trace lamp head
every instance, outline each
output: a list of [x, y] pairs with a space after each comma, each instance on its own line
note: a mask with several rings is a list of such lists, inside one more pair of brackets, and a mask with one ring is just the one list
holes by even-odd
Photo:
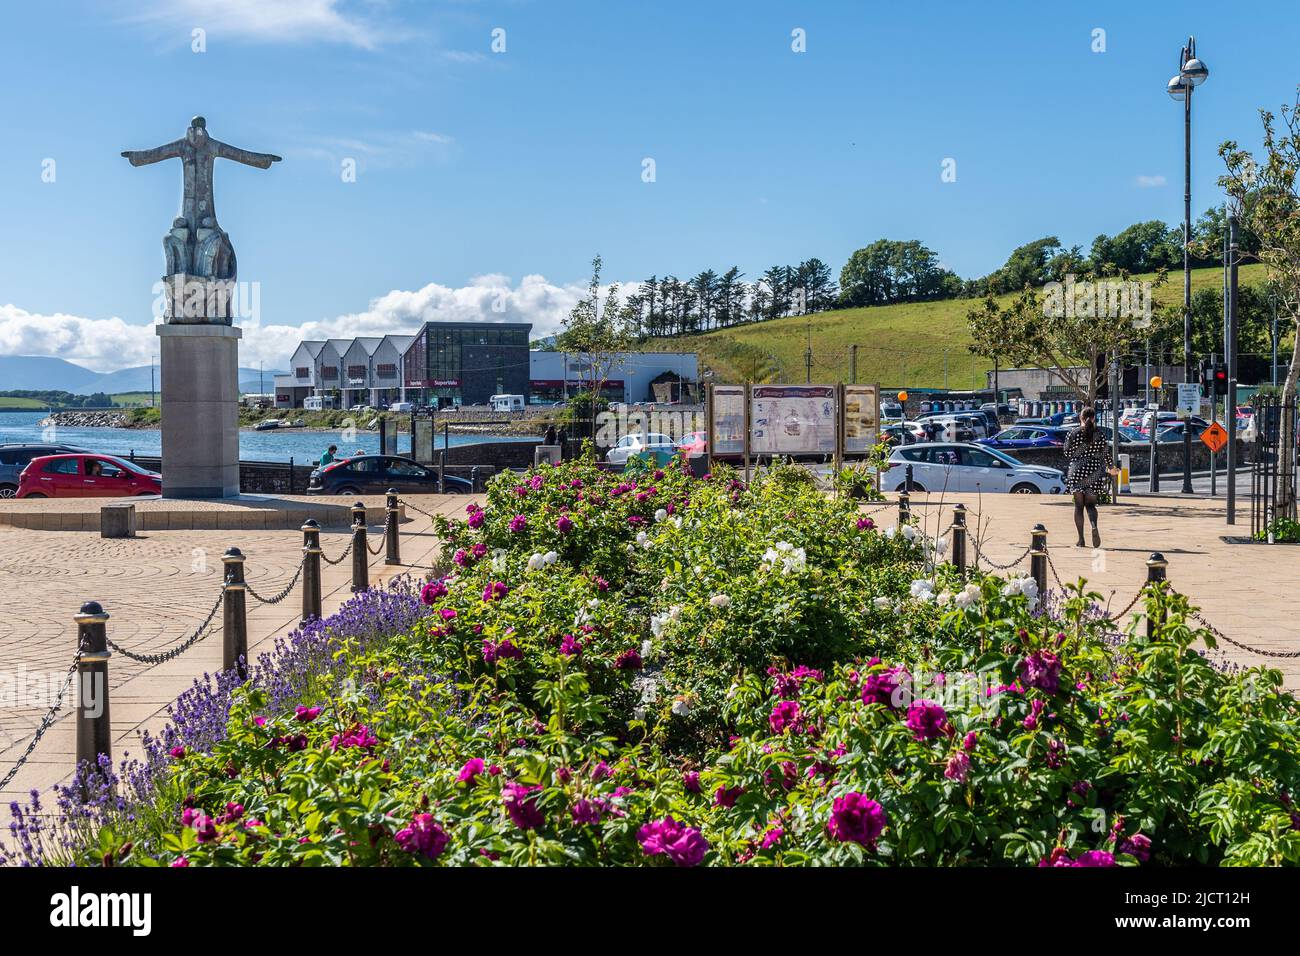
[[1191, 57], [1183, 66], [1181, 72], [1181, 77], [1188, 81], [1192, 87], [1199, 86], [1208, 76], [1208, 68], [1203, 61], [1195, 57]]
[[1192, 85], [1181, 73], [1171, 78], [1167, 85], [1167, 91], [1172, 98], [1177, 101], [1181, 101], [1185, 98], [1187, 91]]

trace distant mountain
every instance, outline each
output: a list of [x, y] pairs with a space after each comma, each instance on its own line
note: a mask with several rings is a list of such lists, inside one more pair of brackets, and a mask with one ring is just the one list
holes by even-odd
[[[139, 392], [148, 392], [151, 387], [151, 366], [132, 367], [108, 373], [99, 373], [59, 358], [36, 356], [0, 356], [0, 391], [34, 389], [67, 391], [75, 394]], [[259, 373], [268, 391], [273, 390], [273, 377], [284, 372], [270, 369], [260, 372], [255, 368], [239, 368], [240, 391], [259, 391]], [[155, 366], [152, 370], [154, 388], [160, 387]]]

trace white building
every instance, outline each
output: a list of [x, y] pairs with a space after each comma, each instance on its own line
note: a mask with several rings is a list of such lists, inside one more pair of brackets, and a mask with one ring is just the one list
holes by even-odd
[[[674, 383], [670, 390], [672, 399], [680, 399], [682, 390], [676, 383], [686, 382], [687, 399], [698, 389], [698, 369], [696, 352], [627, 352], [614, 354], [604, 368], [604, 393], [610, 400], [634, 403], [657, 400], [650, 383], [666, 373]], [[592, 379], [591, 362], [585, 354], [553, 351], [530, 351], [530, 393], [526, 398], [531, 403], [544, 403], [560, 401], [589, 386]]]

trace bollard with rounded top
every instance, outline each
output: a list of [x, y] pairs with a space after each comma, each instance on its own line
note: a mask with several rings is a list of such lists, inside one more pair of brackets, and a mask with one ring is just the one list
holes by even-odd
[[352, 563], [352, 578], [351, 589], [354, 593], [368, 588], [368, 555], [366, 520], [366, 508], [363, 502], [358, 501], [353, 504], [351, 511], [353, 520]]
[[478, 478], [479, 480], [479, 469], [478, 465], [471, 468], [470, 476], [471, 488], [471, 493], [477, 493], [479, 490]]
[[391, 488], [387, 491], [386, 502], [385, 525], [385, 540], [386, 546], [385, 565], [397, 565], [401, 564], [400, 551], [399, 528], [399, 511], [398, 494], [395, 489]]
[[[88, 766], [88, 771], [98, 772], [101, 756], [111, 761], [111, 725], [108, 683], [108, 660], [112, 656], [107, 646], [106, 627], [109, 616], [98, 602], [91, 601], [83, 604], [75, 619], [78, 626], [78, 644], [80, 655], [76, 668], [75, 681], [76, 764], [79, 769], [84, 761]], [[87, 786], [82, 782], [83, 795]]]
[[1047, 591], [1047, 531], [1044, 525], [1040, 523], [1035, 525], [1031, 531], [1030, 562], [1030, 572], [1037, 585], [1040, 597], [1040, 601], [1044, 599]]
[[307, 519], [301, 529], [304, 535], [303, 550], [304, 560], [303, 575], [302, 623], [312, 618], [320, 618], [322, 613], [320, 528], [316, 519]]
[[[1147, 586], [1157, 585], [1167, 580], [1167, 561], [1162, 553], [1156, 552], [1151, 554], [1147, 560]], [[1147, 618], [1147, 634], [1148, 638], [1154, 637], [1157, 627], [1165, 622], [1163, 609], [1155, 619], [1149, 612]]]
[[248, 652], [246, 608], [245, 557], [239, 548], [231, 547], [221, 556], [224, 568], [223, 583], [223, 667], [226, 671], [236, 667], [241, 679], [247, 679], [247, 656]]
[[911, 514], [910, 509], [910, 496], [906, 490], [899, 493], [898, 504], [898, 522], [900, 526], [910, 523]]
[[960, 575], [964, 577], [967, 565], [966, 560], [967, 530], [967, 511], [963, 504], [958, 503], [953, 508], [952, 540], [952, 563]]

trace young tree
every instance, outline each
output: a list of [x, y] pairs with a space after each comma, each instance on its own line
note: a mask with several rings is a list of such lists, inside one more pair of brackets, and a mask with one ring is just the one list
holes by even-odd
[[[1277, 298], [1279, 313], [1289, 316], [1288, 324], [1300, 331], [1300, 192], [1297, 187], [1297, 172], [1300, 168], [1300, 90], [1298, 86], [1295, 102], [1281, 107], [1281, 125], [1272, 112], [1260, 110], [1264, 135], [1262, 163], [1232, 140], [1219, 147], [1227, 172], [1218, 180], [1229, 196], [1229, 207], [1241, 220], [1259, 245], [1255, 258], [1264, 264], [1267, 277]], [[1300, 374], [1300, 348], [1293, 349], [1282, 394], [1288, 398], [1294, 397]], [[1296, 494], [1289, 469], [1282, 469], [1279, 492], [1284, 501], [1292, 500]], [[1282, 433], [1289, 441], [1296, 433], [1293, 403], [1282, 424]]]
[[556, 343], [559, 350], [580, 355], [584, 362], [581, 374], [592, 403], [591, 436], [595, 435], [595, 403], [614, 369], [623, 365], [622, 354], [630, 349], [635, 336], [630, 312], [620, 301], [618, 283], [613, 283], [607, 288], [602, 305], [601, 296], [601, 282], [602, 258], [598, 255], [592, 260], [592, 271], [587, 294], [573, 308], [564, 322]]
[[[1112, 355], [1127, 353], [1132, 345], [1158, 328], [1141, 314], [1097, 316], [1092, 308], [1065, 308], [1061, 302], [1043, 297], [1031, 286], [1026, 286], [1007, 307], [1002, 306], [991, 292], [979, 308], [967, 311], [968, 327], [973, 341], [969, 348], [975, 354], [1007, 364], [1042, 369], [1072, 391], [1080, 401], [1094, 403], [1106, 376], [1106, 364]], [[1129, 279], [1125, 272], [1115, 277], [1122, 283]], [[1085, 281], [1094, 282], [1096, 276], [1084, 276]], [[1163, 272], [1154, 284], [1164, 282]], [[1167, 313], [1160, 314], [1163, 322]], [[1060, 290], [1052, 290], [1057, 297]]]

